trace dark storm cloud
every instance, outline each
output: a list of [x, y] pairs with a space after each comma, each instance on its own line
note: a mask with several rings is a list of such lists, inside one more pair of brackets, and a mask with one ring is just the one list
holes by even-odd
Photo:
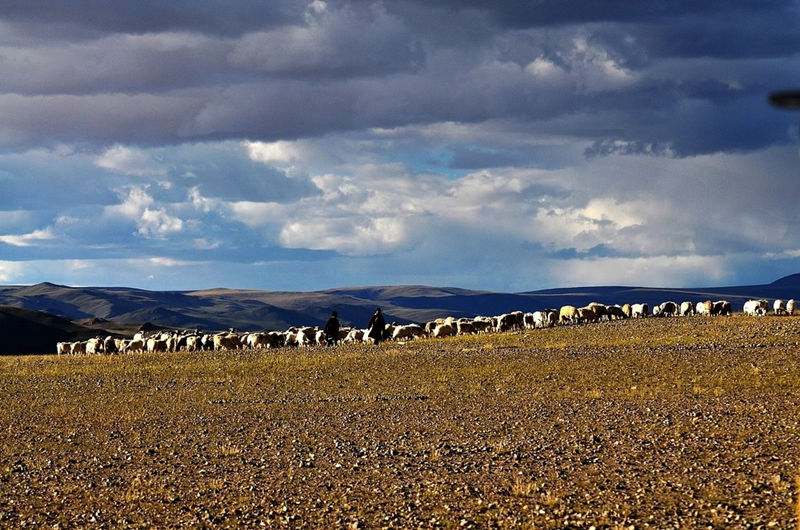
[[163, 142], [172, 143], [179, 141], [184, 135], [183, 130], [188, 119], [202, 108], [204, 101], [194, 92], [156, 95], [146, 94], [127, 95], [123, 94], [102, 94], [84, 97], [65, 95], [41, 96], [28, 97], [16, 94], [0, 94], [0, 145], [27, 147], [39, 144], [50, 145], [54, 143], [95, 143], [101, 145], [118, 142], [150, 144]]
[[78, 0], [67, 2], [55, 2], [48, 0], [8, 0], [0, 5], [0, 18], [23, 25], [34, 34], [38, 34], [37, 28], [47, 24], [51, 34], [60, 37], [86, 37], [113, 32], [128, 33], [139, 33], [169, 31], [186, 31], [235, 36], [254, 29], [300, 21], [305, 8], [305, 3], [289, 0], [277, 0], [246, 2], [232, 2], [228, 0], [174, 0], [166, 2], [159, 0], [143, 0], [116, 2], [101, 0]]
[[145, 35], [112, 35], [88, 42], [68, 44], [50, 43], [32, 48], [0, 47], [0, 67], [4, 74], [0, 82], [0, 92], [30, 95], [66, 94], [73, 95], [91, 95], [105, 93], [125, 93], [160, 92], [181, 88], [214, 85], [221, 82], [228, 83], [236, 79], [236, 70], [225, 63], [233, 47], [228, 42], [203, 36], [186, 34], [149, 34]]
[[797, 17], [798, 9], [794, 3], [780, 0], [750, 1], [737, 1], [715, 0], [704, 2], [689, 0], [638, 2], [617, 2], [604, 0], [515, 0], [500, 2], [492, 0], [446, 0], [434, 3], [408, 1], [403, 4], [420, 5], [447, 12], [475, 11], [502, 27], [519, 28], [555, 26], [596, 22], [664, 22], [680, 17], [686, 17], [709, 21], [730, 17], [732, 22], [741, 22], [742, 18], [756, 16], [766, 11]]
[[267, 73], [272, 76], [305, 78], [379, 76], [402, 71], [413, 71], [421, 68], [424, 60], [422, 45], [412, 27], [414, 21], [406, 21], [387, 12], [381, 4], [361, 5], [356, 3], [336, 9], [328, 6], [314, 9], [314, 4], [310, 5], [306, 23], [301, 26], [290, 26], [280, 29], [250, 33], [236, 42], [229, 56], [230, 64], [255, 73]]
[[[563, 133], [595, 143], [592, 154], [609, 153], [607, 146], [621, 140], [630, 145], [669, 145], [677, 155], [756, 148], [780, 140], [780, 133], [770, 133], [765, 118], [748, 119], [770, 89], [800, 81], [800, 75], [776, 59], [795, 53], [800, 37], [790, 22], [798, 17], [793, 3], [597, 2], [455, 2], [451, 3], [287, 2], [278, 3], [210, 2], [65, 3], [9, 2], [0, 7], [0, 21], [15, 30], [26, 24], [34, 36], [12, 31], [1, 43], [0, 66], [6, 73], [0, 83], [0, 144], [13, 148], [65, 142], [158, 144], [236, 138], [271, 140], [300, 138], [375, 127], [388, 128], [445, 121], [477, 123], [498, 118], [536, 124], [542, 132], [570, 126]], [[694, 63], [681, 59], [715, 57], [729, 61], [707, 79], [700, 78]], [[70, 39], [68, 31], [48, 42], [53, 27], [83, 28], [81, 36]], [[750, 57], [770, 57], [772, 64], [734, 63]], [[529, 71], [539, 60], [549, 71]], [[786, 130], [787, 118], [775, 118], [780, 129]], [[620, 135], [596, 133], [614, 127]]]

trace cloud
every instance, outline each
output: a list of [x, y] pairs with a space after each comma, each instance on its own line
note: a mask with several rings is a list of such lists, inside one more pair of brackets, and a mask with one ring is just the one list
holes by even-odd
[[283, 165], [289, 165], [296, 162], [301, 157], [301, 152], [294, 143], [285, 141], [280, 141], [276, 142], [247, 142], [245, 143], [249, 156], [252, 160], [268, 164], [275, 163]]
[[127, 195], [121, 203], [117, 205], [111, 206], [105, 208], [105, 213], [111, 216], [115, 215], [127, 219], [136, 220], [140, 218], [142, 212], [155, 202], [153, 198], [149, 195], [144, 187], [132, 187], [127, 190]]
[[211, 198], [204, 197], [197, 186], [190, 188], [188, 194], [188, 198], [195, 210], [199, 211], [203, 213], [208, 213], [219, 208], [220, 200]]
[[184, 267], [188, 265], [192, 265], [195, 263], [189, 261], [181, 260], [177, 260], [173, 258], [165, 257], [152, 257], [148, 259], [149, 263], [155, 266], [162, 267]]
[[247, 34], [234, 45], [229, 57], [230, 62], [235, 66], [282, 76], [299, 76], [316, 78], [329, 75], [340, 76], [378, 75], [400, 71], [413, 70], [421, 60], [420, 50], [404, 20], [388, 12], [382, 4], [329, 6], [323, 2], [311, 2], [306, 10], [303, 24], [290, 25], [265, 31]]
[[[650, 282], [659, 276], [677, 282], [739, 278], [791, 268], [800, 237], [793, 228], [800, 221], [796, 118], [765, 105], [769, 91], [800, 84], [796, 61], [800, 35], [784, 22], [797, 17], [798, 6], [785, 2], [711, 4], [692, 2], [632, 5], [548, 0], [526, 4], [470, 0], [463, 2], [373, 2], [286, 0], [264, 3], [141, 2], [134, 8], [82, 0], [45, 8], [12, 0], [0, 16], [0, 115], [0, 231], [6, 259], [31, 264], [31, 273], [60, 275], [72, 258], [88, 265], [70, 276], [76, 283], [117, 273], [122, 280], [166, 282], [191, 269], [197, 281], [299, 282], [306, 273], [319, 282], [427, 281], [526, 289], [564, 280], [557, 272], [610, 282], [614, 271]], [[314, 275], [324, 261], [327, 275]], [[102, 267], [120, 268], [103, 276]]]
[[408, 242], [407, 230], [402, 219], [393, 217], [363, 218], [350, 217], [343, 219], [309, 219], [293, 221], [284, 225], [280, 233], [280, 243], [289, 248], [306, 248], [314, 250], [332, 250], [344, 255], [353, 256], [368, 256], [394, 252]]
[[205, 102], [197, 93], [147, 94], [126, 95], [118, 93], [108, 94], [104, 93], [82, 96], [57, 94], [48, 96], [0, 93], [0, 110], [4, 116], [4, 121], [0, 129], [0, 145], [8, 148], [25, 149], [32, 145], [52, 146], [59, 143], [88, 142], [102, 145], [112, 143], [139, 143], [178, 142], [184, 135], [184, 130], [190, 128], [192, 117], [197, 114]]
[[27, 223], [33, 217], [31, 213], [24, 210], [11, 210], [7, 211], [0, 211], [0, 226], [5, 229]]
[[573, 40], [573, 47], [566, 56], [572, 73], [577, 74], [577, 83], [576, 90], [578, 94], [617, 90], [633, 85], [639, 80], [639, 76], [625, 67], [620, 60], [613, 57], [608, 50], [589, 42], [584, 36], [578, 35]]
[[164, 238], [171, 233], [176, 232], [180, 232], [183, 228], [183, 221], [177, 217], [171, 216], [163, 209], [152, 210], [145, 207], [138, 222], [138, 228], [137, 233], [145, 237], [153, 237]]
[[[398, 163], [349, 165], [350, 175], [328, 174], [312, 177], [319, 194], [288, 203], [244, 201], [218, 203], [215, 207], [253, 229], [267, 227], [277, 235], [276, 242], [288, 247], [335, 251], [347, 255], [373, 256], [402, 251], [423, 244], [426, 239], [444, 237], [444, 229], [469, 230], [476, 241], [499, 239], [538, 246], [542, 256], [574, 252], [585, 257], [608, 253], [635, 258], [669, 254], [718, 253], [735, 238], [737, 252], [760, 251], [767, 233], [783, 221], [740, 211], [740, 223], [730, 224], [726, 214], [737, 207], [721, 198], [711, 199], [703, 190], [725, 185], [745, 192], [753, 182], [743, 169], [741, 181], [731, 181], [727, 166], [753, 164], [752, 156], [715, 165], [713, 157], [671, 161], [673, 168], [665, 167], [666, 161], [644, 156], [618, 156], [582, 167], [559, 171], [507, 168], [475, 172], [456, 178], [433, 174], [418, 174]], [[659, 178], [654, 167], [666, 174], [703, 172], [704, 180], [680, 184]], [[662, 192], [683, 185], [682, 193], [670, 196]], [[643, 180], [640, 175], [648, 172], [653, 176]], [[754, 213], [760, 210], [754, 203], [750, 209]]]
[[[293, 23], [302, 18], [306, 3], [293, 0], [274, 0], [266, 4], [255, 3], [235, 4], [219, 0], [215, 0], [199, 3], [188, 0], [176, 0], [167, 5], [157, 0], [144, 0], [134, 5], [123, 5], [113, 6], [99, 0], [80, 0], [66, 4], [49, 5], [47, 10], [35, 3], [20, 1], [10, 1], [4, 7], [3, 18], [23, 35], [32, 40], [44, 26], [49, 27], [56, 39], [84, 39], [108, 33], [126, 33], [139, 34], [151, 31], [182, 31], [236, 36], [251, 29]], [[91, 11], [91, 18], [85, 15]]]
[[[107, 169], [132, 183], [118, 189], [117, 203], [97, 208], [75, 207], [46, 219], [54, 238], [46, 241], [52, 257], [66, 256], [70, 246], [83, 245], [82, 255], [100, 258], [159, 254], [178, 270], [197, 260], [206, 262], [284, 259], [284, 252], [320, 252], [339, 257], [393, 261], [398, 274], [449, 281], [446, 272], [431, 264], [452, 261], [452, 255], [471, 264], [475, 272], [449, 273], [465, 281], [496, 282], [494, 275], [476, 272], [497, 267], [498, 255], [513, 254], [530, 264], [580, 260], [650, 260], [659, 257], [725, 256], [727, 252], [775, 253], [776, 244], [787, 249], [800, 248], [800, 242], [787, 227], [798, 220], [790, 199], [795, 181], [763, 188], [764, 181], [751, 178], [756, 170], [779, 176], [797, 163], [793, 148], [754, 154], [704, 156], [687, 159], [628, 154], [585, 160], [572, 167], [553, 169], [500, 167], [458, 175], [415, 171], [413, 162], [382, 161], [384, 140], [425, 144], [432, 139], [427, 127], [418, 131], [378, 131], [346, 141], [341, 138], [283, 144], [254, 165], [260, 166], [301, 157], [312, 166], [324, 161], [336, 171], [307, 178], [315, 193], [287, 198], [286, 202], [233, 200], [209, 194], [200, 189], [226, 174], [201, 169], [203, 156], [225, 154], [220, 160], [253, 161], [247, 146], [215, 145], [135, 150], [155, 168], [167, 168], [151, 175]], [[501, 287], [531, 288], [525, 281], [545, 282], [551, 276], [509, 268]], [[449, 128], [448, 140], [475, 141], [470, 128]], [[676, 269], [675, 278], [714, 279], [685, 267]], [[430, 267], [429, 273], [407, 262], [401, 267], [403, 253]], [[341, 157], [331, 158], [326, 154], [334, 144]], [[157, 184], [161, 178], [173, 182], [169, 190]], [[9, 247], [30, 253], [36, 246]], [[678, 181], [668, 175], [687, 175]], [[788, 254], [772, 261], [791, 259]], [[724, 188], [727, 194], [712, 193]], [[346, 156], [353, 149], [357, 157]]]
[[679, 286], [720, 285], [732, 276], [729, 266], [729, 258], [722, 256], [671, 256], [670, 255], [634, 258], [606, 258], [560, 261], [553, 264], [548, 272], [553, 280], [553, 284], [566, 287], [575, 286], [614, 285], [624, 281], [625, 285], [662, 287]]
[[26, 234], [18, 235], [0, 235], [0, 242], [13, 246], [24, 247], [32, 246], [54, 239], [53, 229], [47, 228], [34, 231]]
[[304, 153], [299, 146], [286, 142], [274, 145], [251, 142], [207, 142], [199, 144], [188, 144], [173, 148], [163, 148], [148, 150], [149, 156], [159, 160], [161, 165], [168, 168], [169, 180], [175, 190], [175, 200], [195, 189], [202, 196], [234, 201], [241, 200], [287, 203], [300, 197], [313, 196], [318, 191], [311, 181], [304, 160], [295, 158], [295, 152], [301, 159]]
[[553, 62], [543, 57], [537, 57], [525, 66], [525, 72], [538, 80], [559, 84], [563, 84], [568, 81], [569, 75], [567, 71]]
[[[0, 64], [9, 75], [0, 80], [1, 146], [12, 149], [79, 141], [114, 148], [231, 139], [271, 143], [374, 128], [388, 128], [444, 122], [477, 123], [499, 120], [527, 123], [542, 135], [567, 135], [597, 146], [590, 153], [606, 155], [610, 146], [687, 156], [718, 151], [750, 150], [784, 140], [789, 119], [781, 115], [761, 118], [754, 106], [764, 106], [764, 78], [782, 79], [787, 84], [800, 82], [800, 74], [789, 74], [798, 37], [787, 31], [775, 33], [776, 40], [752, 53], [736, 44], [743, 19], [762, 29], [795, 12], [784, 4], [756, 11], [744, 5], [725, 6], [725, 18], [713, 17], [721, 36], [718, 53], [687, 54], [691, 42], [713, 41], [695, 37], [712, 10], [689, 5], [655, 9], [574, 8], [582, 14], [567, 16], [568, 7], [546, 3], [533, 9], [516, 6], [512, 24], [508, 8], [486, 4], [430, 8], [409, 1], [391, 5], [380, 3], [295, 3], [275, 8], [260, 22], [241, 22], [245, 8], [218, 13], [220, 21], [241, 21], [238, 33], [212, 31], [200, 22], [220, 7], [211, 5], [187, 13], [185, 5], [176, 5], [163, 20], [138, 14], [131, 19], [153, 24], [148, 31], [115, 31], [119, 15], [97, 5], [91, 11], [110, 24], [106, 32], [87, 20], [79, 23], [72, 8], [54, 10], [88, 32], [52, 42], [45, 32], [32, 39], [11, 31]], [[56, 22], [48, 15], [21, 8], [8, 10], [6, 24], [31, 23], [40, 15], [43, 28]], [[456, 20], [468, 23], [470, 41], [449, 27]], [[664, 45], [663, 34], [682, 45], [676, 50]], [[656, 28], [663, 37], [648, 38]], [[754, 126], [736, 127], [747, 119]], [[154, 14], [163, 8], [149, 6]]]
[[152, 160], [148, 154], [142, 150], [119, 145], [116, 145], [109, 148], [95, 160], [96, 165], [101, 168], [126, 174], [136, 176], [153, 176], [162, 177], [166, 175], [166, 169], [156, 162]]
[[145, 238], [163, 239], [176, 232], [180, 232], [185, 225], [180, 218], [168, 214], [165, 208], [151, 208], [154, 203], [153, 197], [149, 195], [144, 187], [131, 187], [121, 203], [117, 205], [105, 207], [103, 213], [104, 217], [111, 220], [119, 219], [133, 221], [137, 228], [136, 233]]
[[252, 228], [270, 224], [280, 223], [286, 220], [290, 208], [278, 203], [268, 202], [239, 201], [227, 204], [231, 211], [233, 218]]
[[222, 242], [218, 240], [209, 240], [205, 238], [195, 238], [194, 241], [195, 248], [202, 250], [212, 250], [220, 248], [222, 244]]
[[0, 282], [8, 283], [17, 281], [21, 276], [26, 264], [21, 262], [7, 261], [0, 261]]
[[193, 33], [161, 32], [163, 33], [123, 34], [118, 33], [101, 36], [97, 39], [66, 43], [40, 41], [27, 46], [0, 46], [0, 65], [7, 74], [0, 82], [0, 91], [36, 95], [53, 95], [57, 94], [88, 95], [102, 93], [127, 93], [132, 94], [155, 90], [162, 91], [208, 84], [208, 78], [202, 73], [212, 71], [225, 71], [225, 59], [231, 48], [226, 41]]

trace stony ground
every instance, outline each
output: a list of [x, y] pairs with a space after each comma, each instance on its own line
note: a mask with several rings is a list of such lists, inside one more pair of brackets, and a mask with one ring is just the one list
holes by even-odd
[[800, 516], [796, 502], [800, 449], [800, 317], [651, 319], [465, 338], [295, 351], [75, 357], [0, 357], [0, 527], [163, 527], [196, 526], [361, 528], [455, 527], [606, 528], [794, 528]]

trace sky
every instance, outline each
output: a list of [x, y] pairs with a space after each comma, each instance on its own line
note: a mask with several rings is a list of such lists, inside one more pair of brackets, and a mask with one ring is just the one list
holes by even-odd
[[189, 290], [219, 287], [304, 291], [336, 287], [417, 284], [512, 292], [571, 286], [634, 285], [679, 287], [760, 284], [800, 271], [800, 113], [773, 108], [766, 102], [770, 92], [800, 88], [800, 4], [796, 1], [651, 1], [335, 0], [206, 1], [4, 0], [0, 12], [0, 283], [133, 287], [157, 290]]

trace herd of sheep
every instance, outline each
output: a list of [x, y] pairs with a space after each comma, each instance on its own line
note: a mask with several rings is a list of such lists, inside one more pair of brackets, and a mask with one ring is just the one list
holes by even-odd
[[[582, 307], [566, 305], [559, 308], [526, 313], [518, 311], [490, 317], [458, 318], [451, 317], [438, 319], [423, 324], [387, 325], [383, 334], [384, 340], [405, 341], [428, 337], [436, 338], [459, 335], [529, 329], [631, 318], [687, 316], [698, 315], [730, 315], [733, 311], [731, 303], [724, 300], [713, 302], [709, 300], [703, 302], [664, 302], [652, 308], [647, 304], [606, 305], [594, 302]], [[150, 333], [140, 332], [130, 339], [99, 337], [83, 341], [57, 343], [56, 350], [58, 354], [82, 354], [152, 352], [253, 349], [292, 347], [346, 343], [374, 342], [370, 330], [342, 327], [337, 338], [329, 337], [317, 327], [292, 327], [286, 330], [241, 333], [230, 330], [226, 332], [208, 333], [195, 330], [165, 331]], [[795, 309], [795, 300], [775, 300], [771, 306], [766, 299], [746, 301], [742, 313], [753, 316], [767, 315], [770, 311], [777, 315], [792, 315]]]

